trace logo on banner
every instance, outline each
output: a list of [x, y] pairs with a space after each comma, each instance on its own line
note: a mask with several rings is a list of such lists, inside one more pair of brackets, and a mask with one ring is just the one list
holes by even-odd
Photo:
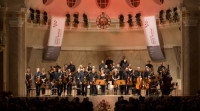
[[60, 44], [60, 41], [61, 29], [58, 29], [57, 35], [55, 39], [55, 43], [56, 45]]
[[57, 20], [54, 20], [53, 25], [53, 27], [57, 27], [58, 25]]

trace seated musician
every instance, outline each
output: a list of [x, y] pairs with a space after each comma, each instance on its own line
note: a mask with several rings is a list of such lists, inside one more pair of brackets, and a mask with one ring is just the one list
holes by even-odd
[[70, 69], [68, 69], [67, 76], [67, 95], [70, 96], [72, 95], [72, 86], [73, 80], [73, 76]]
[[77, 88], [77, 95], [81, 95], [81, 83], [82, 85], [81, 78], [81, 69], [79, 67], [75, 75], [75, 77]]
[[116, 81], [120, 79], [120, 76], [117, 70], [118, 69], [114, 69], [114, 72], [112, 76], [114, 88], [114, 95], [117, 95], [118, 86], [116, 82]]
[[96, 81], [98, 77], [96, 71], [95, 73], [95, 69], [92, 69], [92, 71], [89, 78], [90, 80], [90, 95], [96, 95], [97, 93], [97, 88], [95, 84], [95, 80]]
[[[138, 95], [141, 95], [141, 89], [142, 88], [138, 87], [137, 86], [141, 86], [141, 81], [143, 76], [143, 72], [141, 71], [140, 67], [137, 67], [137, 70], [135, 70], [135, 78], [137, 78], [137, 81], [136, 86], [136, 90], [135, 90]], [[138, 80], [139, 80], [139, 81], [138, 82]]]
[[[106, 80], [107, 82], [107, 77], [104, 72], [104, 70], [101, 70], [100, 79], [100, 80], [104, 80], [107, 84]], [[101, 94], [104, 95], [105, 95], [105, 85], [101, 85]]]
[[27, 96], [30, 96], [30, 93], [31, 81], [33, 77], [31, 71], [30, 73], [30, 68], [27, 68], [27, 70], [25, 74], [25, 80], [27, 93]]
[[45, 88], [47, 79], [46, 75], [45, 68], [42, 68], [41, 80], [42, 84], [42, 95], [45, 95]]
[[63, 90], [63, 78], [64, 78], [63, 74], [61, 70], [61, 68], [59, 68], [57, 73], [56, 73], [55, 77], [57, 88], [58, 97], [59, 95], [60, 97]]
[[81, 78], [82, 82], [82, 88], [81, 86], [82, 90], [82, 94], [83, 96], [87, 96], [87, 89], [88, 83], [89, 75], [84, 66], [83, 68], [83, 72], [82, 70], [83, 75], [81, 76], [82, 80]]
[[41, 82], [40, 75], [41, 77], [40, 68], [36, 68], [36, 71], [34, 75], [34, 81], [36, 88], [36, 96], [40, 96], [40, 90]]

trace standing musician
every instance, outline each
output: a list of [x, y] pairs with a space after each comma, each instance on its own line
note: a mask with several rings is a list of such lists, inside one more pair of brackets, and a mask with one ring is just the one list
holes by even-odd
[[73, 74], [72, 76], [71, 71], [72, 70], [68, 69], [67, 76], [67, 95], [70, 96], [71, 96], [72, 92], [72, 88], [73, 78]]
[[106, 64], [111, 71], [111, 67], [113, 64], [113, 60], [111, 60], [111, 57], [108, 57], [107, 61], [106, 59]]
[[137, 77], [135, 75], [135, 71], [133, 70], [132, 70], [131, 74], [130, 74], [132, 82], [132, 95], [136, 94], [136, 88], [135, 90], [136, 82]]
[[36, 71], [34, 75], [34, 81], [36, 88], [36, 96], [40, 96], [40, 90], [41, 82], [40, 75], [41, 77], [40, 68], [36, 68]]
[[27, 93], [27, 96], [30, 96], [30, 89], [32, 77], [32, 73], [30, 72], [30, 68], [27, 68], [27, 70], [25, 74], [25, 80]]
[[92, 71], [89, 78], [90, 80], [90, 95], [96, 95], [97, 93], [97, 88], [95, 82], [96, 81], [98, 77], [96, 71], [95, 73], [95, 69], [92, 69]]
[[57, 86], [57, 90], [58, 96], [61, 96], [61, 94], [63, 90], [63, 78], [64, 78], [63, 74], [61, 70], [61, 68], [59, 68], [57, 74], [56, 72], [55, 78]]
[[45, 95], [45, 89], [47, 77], [46, 78], [45, 68], [42, 68], [42, 73], [40, 77], [41, 77], [42, 89], [42, 95]]
[[52, 95], [56, 95], [56, 89], [52, 89], [55, 88], [55, 84], [56, 86], [55, 81], [55, 76], [57, 72], [56, 73], [56, 68], [53, 67], [53, 65], [50, 71], [49, 70], [50, 80], [50, 86], [52, 90]]
[[144, 73], [144, 77], [146, 90], [146, 95], [150, 95], [151, 94], [151, 90], [154, 77], [153, 71], [149, 68], [147, 67]]
[[105, 65], [104, 60], [102, 60], [100, 65], [99, 66], [99, 70], [100, 72], [103, 68], [103, 71], [105, 69]]
[[[104, 72], [104, 73], [107, 77], [110, 73], [111, 72], [107, 65], [105, 65]], [[108, 90], [108, 77], [106, 81], [107, 85], [106, 86]]]
[[68, 69], [70, 69], [72, 73], [74, 73], [76, 69], [75, 66], [75, 64], [74, 66], [71, 60], [67, 68]]
[[153, 70], [153, 65], [152, 65], [150, 60], [148, 60], [146, 65], [145, 64], [145, 68], [146, 66], [150, 68]]
[[169, 72], [169, 67], [168, 69], [162, 68], [162, 83], [160, 87], [161, 87], [162, 95], [169, 95], [172, 90], [173, 84], [171, 84], [172, 78]]
[[129, 64], [125, 58], [124, 61], [122, 64], [122, 66], [121, 66], [124, 71], [129, 65]]
[[105, 86], [107, 84], [106, 80], [107, 82], [107, 77], [105, 73], [104, 74], [104, 70], [101, 70], [100, 80], [104, 80], [106, 84], [104, 85], [101, 85], [101, 94], [104, 95], [105, 95]]
[[89, 75], [84, 66], [83, 70], [82, 74], [83, 73], [82, 89], [82, 94], [83, 96], [87, 96], [87, 88], [89, 79]]
[[90, 73], [92, 71], [92, 67], [91, 63], [88, 63], [87, 71]]
[[162, 68], [165, 68], [165, 66], [163, 66], [163, 62], [160, 62], [160, 65], [157, 70], [157, 71], [160, 76], [162, 72]]
[[125, 95], [128, 95], [129, 93], [130, 84], [129, 86], [127, 83], [129, 79], [130, 81], [130, 77], [127, 66], [123, 72], [123, 79], [121, 80], [125, 80], [126, 84], [125, 86], [122, 86], [121, 93], [123, 96], [123, 91], [125, 91]]
[[67, 67], [66, 63], [63, 67], [63, 88], [64, 92], [63, 90], [65, 96], [66, 87], [67, 83]]
[[135, 78], [137, 78], [136, 89], [137, 90], [135, 90], [138, 95], [141, 95], [141, 91], [142, 83], [143, 72], [141, 71], [140, 67], [137, 67], [137, 70], [135, 70]]
[[79, 67], [75, 75], [75, 77], [77, 88], [77, 95], [80, 95], [81, 93], [81, 83], [82, 85], [81, 80], [81, 69]]
[[117, 95], [118, 86], [116, 82], [116, 81], [120, 79], [120, 77], [117, 69], [114, 69], [114, 74], [112, 75], [113, 83], [112, 83], [114, 86], [114, 95]]

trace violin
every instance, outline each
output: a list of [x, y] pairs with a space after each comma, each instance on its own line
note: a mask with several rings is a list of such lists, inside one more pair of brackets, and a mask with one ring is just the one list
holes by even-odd
[[88, 85], [88, 82], [85, 76], [84, 81], [84, 85]]
[[36, 84], [40, 84], [40, 77], [38, 77], [36, 83]]
[[96, 85], [95, 80], [95, 78], [93, 78], [93, 85]]
[[45, 82], [42, 83], [42, 88], [45, 88]]
[[60, 77], [59, 81], [59, 85], [62, 85], [62, 79]]
[[132, 85], [131, 78], [129, 78], [131, 77], [127, 78], [127, 85]]
[[72, 77], [69, 77], [69, 81], [68, 84], [71, 85], [72, 83]]

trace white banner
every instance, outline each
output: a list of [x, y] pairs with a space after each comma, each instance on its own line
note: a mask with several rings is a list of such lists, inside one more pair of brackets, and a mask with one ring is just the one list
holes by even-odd
[[65, 22], [66, 18], [64, 17], [60, 17], [52, 16], [51, 21], [50, 34], [49, 38], [48, 45], [49, 46], [61, 47], [62, 43], [63, 36], [64, 34]]
[[157, 29], [155, 16], [147, 16], [149, 17], [144, 17], [144, 31], [146, 36], [147, 46], [159, 46], [160, 45], [158, 35]]

